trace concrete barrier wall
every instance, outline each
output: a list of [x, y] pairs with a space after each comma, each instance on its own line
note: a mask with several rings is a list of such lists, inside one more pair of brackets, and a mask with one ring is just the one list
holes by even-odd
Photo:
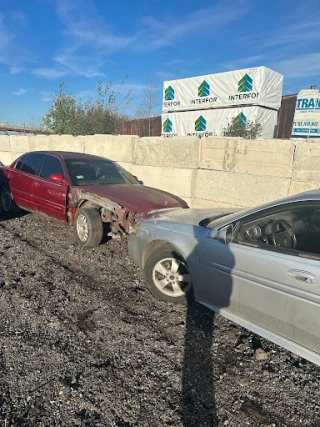
[[22, 154], [29, 151], [44, 150], [55, 150], [79, 152], [104, 156], [117, 162], [148, 185], [174, 193], [186, 200], [193, 207], [248, 207], [316, 188], [320, 188], [320, 142], [313, 141], [305, 142], [269, 139], [244, 140], [240, 138], [215, 138], [179, 137], [167, 139], [158, 137], [146, 138], [122, 135], [117, 136], [107, 135], [80, 136], [74, 137], [68, 135], [53, 135], [49, 136], [0, 136], [0, 161], [8, 165]]

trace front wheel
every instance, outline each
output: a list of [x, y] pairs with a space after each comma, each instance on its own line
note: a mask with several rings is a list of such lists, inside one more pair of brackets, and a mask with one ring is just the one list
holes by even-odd
[[8, 185], [4, 185], [1, 189], [0, 198], [0, 206], [4, 212], [8, 214], [11, 213], [17, 213], [21, 210], [19, 208], [14, 201], [9, 187]]
[[185, 303], [192, 294], [192, 281], [188, 267], [185, 260], [173, 249], [166, 247], [162, 247], [153, 252], [147, 260], [145, 266], [145, 279], [148, 287], [152, 294], [163, 301], [178, 303]]
[[101, 242], [103, 237], [103, 226], [100, 214], [97, 209], [88, 209], [80, 208], [77, 212], [75, 216], [74, 225], [74, 229], [76, 237], [77, 242], [81, 245], [88, 248], [94, 247], [98, 246]]

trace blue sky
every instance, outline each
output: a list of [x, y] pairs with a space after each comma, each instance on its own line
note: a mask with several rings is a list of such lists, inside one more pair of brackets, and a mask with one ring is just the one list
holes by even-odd
[[52, 96], [62, 81], [66, 83], [67, 90], [81, 97], [94, 96], [98, 80], [105, 82], [112, 80], [116, 87], [128, 73], [127, 87], [132, 90], [133, 103], [127, 113], [133, 114], [143, 91], [147, 76], [153, 75], [161, 87], [163, 80], [207, 74], [235, 69], [264, 65], [284, 74], [284, 94], [294, 93], [313, 84], [320, 86], [320, 0], [228, 0], [197, 2], [193, 0], [148, 0], [144, 1], [70, 0], [0, 0], [0, 85], [1, 89], [0, 122], [14, 124], [30, 123], [31, 119], [44, 115], [49, 108]]

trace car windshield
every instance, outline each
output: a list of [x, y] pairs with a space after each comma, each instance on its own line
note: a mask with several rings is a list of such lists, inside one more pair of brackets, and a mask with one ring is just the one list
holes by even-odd
[[138, 184], [137, 180], [133, 176], [120, 166], [110, 161], [102, 159], [94, 159], [66, 159], [65, 162], [73, 186], [92, 185], [124, 184]]
[[213, 228], [222, 224], [226, 222], [231, 222], [235, 219], [236, 219], [240, 216], [244, 216], [250, 213], [254, 209], [250, 208], [248, 209], [238, 209], [231, 213], [222, 215], [219, 215], [219, 217], [215, 216], [204, 219], [199, 225], [203, 227], [209, 228]]

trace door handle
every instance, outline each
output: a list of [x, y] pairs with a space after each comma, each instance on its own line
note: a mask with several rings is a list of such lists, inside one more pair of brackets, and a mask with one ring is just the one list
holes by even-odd
[[40, 184], [38, 182], [34, 182], [35, 187], [40, 187]]
[[316, 283], [318, 280], [317, 276], [309, 272], [304, 271], [300, 270], [288, 270], [287, 273], [288, 277], [298, 281], [310, 284]]

